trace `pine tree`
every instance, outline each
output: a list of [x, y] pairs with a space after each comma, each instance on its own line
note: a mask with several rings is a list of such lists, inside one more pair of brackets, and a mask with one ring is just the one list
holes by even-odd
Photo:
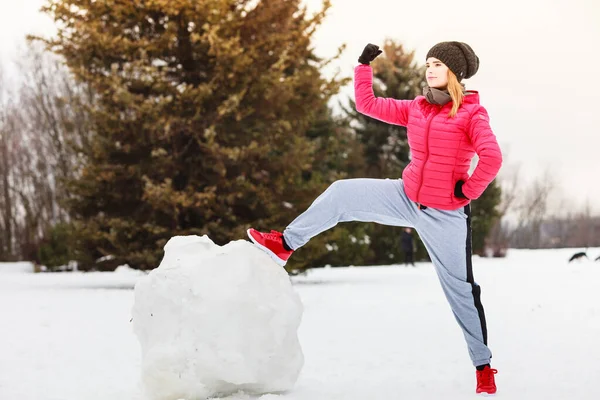
[[[94, 258], [110, 254], [121, 258], [135, 268], [152, 268], [158, 265], [164, 244], [173, 235], [206, 234], [218, 244], [245, 237], [247, 227], [281, 229], [322, 190], [326, 178], [313, 179], [308, 172], [323, 161], [316, 159], [320, 143], [309, 134], [329, 100], [344, 82], [336, 78], [324, 79], [319, 70], [328, 60], [320, 60], [314, 54], [310, 44], [311, 37], [324, 18], [330, 2], [324, 1], [322, 10], [311, 17], [298, 0], [145, 0], [50, 0], [44, 9], [58, 24], [58, 36], [46, 41], [50, 49], [62, 56], [75, 76], [95, 91], [98, 100], [90, 111], [94, 137], [92, 145], [85, 150], [86, 165], [79, 178], [71, 182], [70, 190], [74, 198], [69, 208], [79, 228], [78, 232], [80, 260], [91, 263]], [[284, 199], [295, 199], [292, 207], [282, 206]]]

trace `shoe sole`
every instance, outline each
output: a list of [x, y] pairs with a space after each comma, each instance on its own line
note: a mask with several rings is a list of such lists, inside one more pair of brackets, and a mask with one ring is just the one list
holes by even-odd
[[276, 255], [269, 249], [256, 241], [250, 233], [250, 229], [247, 230], [247, 235], [254, 244], [270, 256], [270, 258], [280, 266], [283, 267], [286, 265], [286, 261], [283, 260]]
[[477, 396], [486, 397], [495, 397], [496, 395], [496, 393], [492, 393], [482, 392], [480, 393], [476, 393], [479, 395]]

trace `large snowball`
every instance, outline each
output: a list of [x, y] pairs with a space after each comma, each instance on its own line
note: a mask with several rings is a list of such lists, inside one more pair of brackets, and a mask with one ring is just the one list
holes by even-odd
[[242, 391], [252, 394], [286, 391], [294, 386], [303, 364], [303, 356], [297, 334], [303, 311], [299, 297], [293, 289], [287, 273], [258, 248], [246, 240], [233, 241], [222, 247], [215, 244], [206, 236], [180, 236], [171, 238], [164, 248], [165, 254], [160, 266], [136, 284], [133, 311], [133, 328], [141, 344], [142, 356], [142, 383], [148, 398], [154, 400], [195, 400]]

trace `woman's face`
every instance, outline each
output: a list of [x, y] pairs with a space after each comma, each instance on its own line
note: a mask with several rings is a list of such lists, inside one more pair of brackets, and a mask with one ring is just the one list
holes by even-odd
[[428, 85], [432, 88], [445, 89], [448, 84], [448, 67], [443, 63], [439, 60], [433, 57], [429, 57], [426, 62], [426, 77]]

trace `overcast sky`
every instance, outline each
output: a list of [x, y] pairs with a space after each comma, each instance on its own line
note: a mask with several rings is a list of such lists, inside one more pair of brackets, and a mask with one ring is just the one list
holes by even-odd
[[[439, 41], [457, 40], [469, 43], [480, 58], [480, 69], [476, 76], [464, 82], [468, 89], [479, 90], [482, 103], [489, 111], [493, 128], [505, 155], [505, 166], [500, 174], [509, 172], [511, 165], [521, 165], [522, 179], [533, 179], [549, 168], [559, 188], [558, 194], [576, 207], [588, 201], [596, 212], [600, 212], [600, 121], [600, 0], [506, 0], [499, 2], [476, 0], [432, 0], [426, 1], [374, 0], [364, 1], [334, 0], [327, 18], [316, 34], [314, 44], [318, 55], [331, 57], [342, 43], [347, 47], [341, 59], [332, 66], [344, 76], [350, 76], [363, 47], [368, 43], [382, 44], [387, 37], [402, 42], [407, 48], [416, 50], [417, 59], [423, 62], [429, 48]], [[15, 59], [27, 33], [51, 34], [54, 27], [47, 17], [37, 13], [44, 0], [0, 0], [0, 56], [4, 66], [14, 73], [11, 61]], [[321, 0], [304, 0], [312, 11], [321, 4]]]

